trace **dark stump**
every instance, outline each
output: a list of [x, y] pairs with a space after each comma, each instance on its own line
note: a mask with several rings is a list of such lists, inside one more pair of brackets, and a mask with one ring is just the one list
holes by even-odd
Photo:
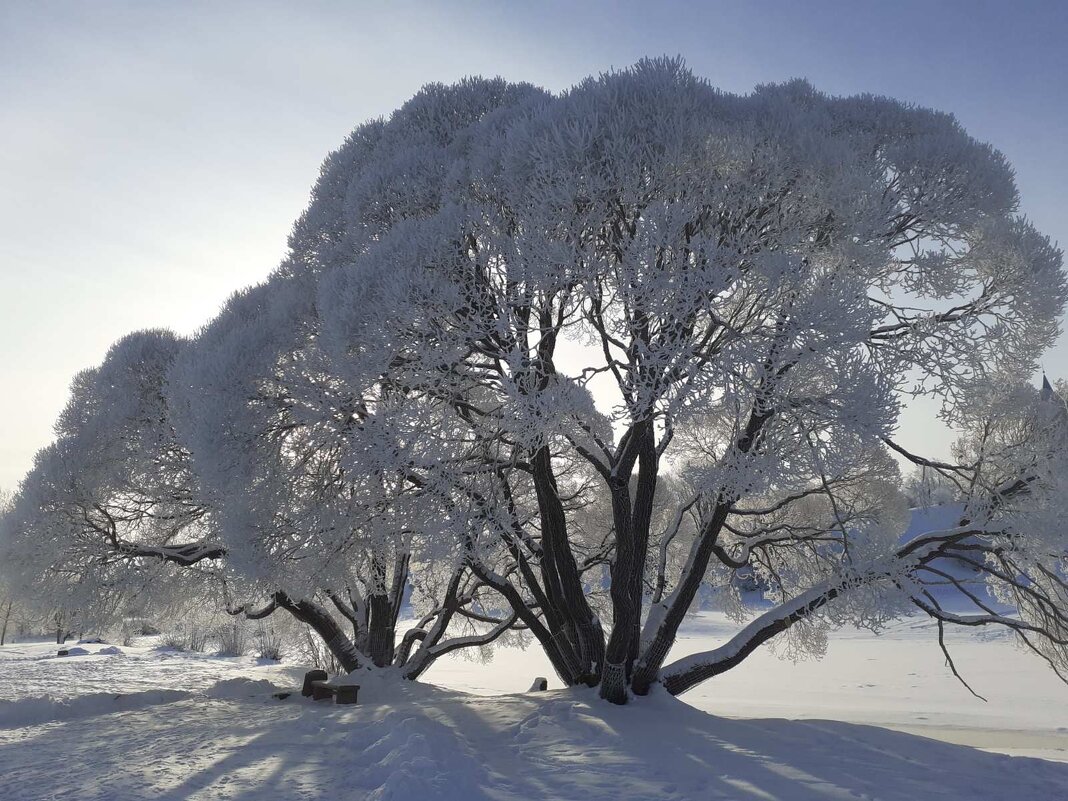
[[328, 679], [328, 674], [323, 670], [310, 670], [305, 675], [301, 694], [305, 697], [309, 697], [313, 695], [313, 682], [320, 681], [324, 681]]

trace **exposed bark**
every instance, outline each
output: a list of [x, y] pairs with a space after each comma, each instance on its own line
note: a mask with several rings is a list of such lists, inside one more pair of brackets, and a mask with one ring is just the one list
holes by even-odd
[[373, 560], [374, 582], [375, 589], [370, 593], [368, 600], [368, 617], [365, 649], [373, 664], [378, 667], [386, 667], [393, 663], [396, 634], [396, 626], [408, 574], [408, 556], [404, 553], [396, 558], [390, 584], [386, 584], [385, 568], [379, 559]]
[[185, 544], [164, 546], [146, 546], [127, 542], [119, 541], [117, 548], [118, 552], [129, 558], [153, 558], [173, 563], [185, 567], [190, 567], [206, 560], [220, 559], [226, 556], [227, 552], [226, 548], [218, 545], [193, 542]]
[[[717, 501], [708, 519], [694, 543], [682, 575], [674, 591], [658, 606], [651, 611], [643, 648], [632, 681], [632, 689], [636, 694], [645, 695], [654, 681], [676, 638], [678, 631], [701, 585], [724, 524], [735, 499], [721, 496]], [[772, 412], [753, 408], [744, 431], [735, 443], [736, 450], [743, 456], [753, 448], [765, 423], [771, 418]]]
[[[461, 648], [482, 646], [490, 644], [515, 626], [520, 614], [513, 610], [511, 614], [499, 619], [463, 608], [474, 598], [474, 591], [483, 584], [480, 579], [474, 588], [464, 588], [464, 579], [468, 567], [462, 566], [455, 570], [450, 580], [443, 607], [419, 623], [426, 625], [433, 621], [428, 630], [421, 627], [408, 631], [400, 644], [394, 664], [402, 669], [402, 677], [412, 680], [417, 679], [439, 657]], [[457, 613], [475, 620], [494, 624], [487, 632], [443, 639], [449, 625]], [[420, 642], [419, 650], [409, 656], [412, 647], [416, 641]], [[527, 610], [532, 617], [533, 611]]]
[[351, 672], [363, 666], [361, 656], [355, 646], [338, 624], [325, 608], [307, 599], [295, 600], [284, 593], [279, 592], [273, 597], [278, 606], [285, 609], [300, 621], [310, 626], [322, 639], [344, 670]]
[[542, 446], [533, 457], [533, 472], [542, 526], [542, 571], [550, 601], [560, 618], [560, 630], [568, 640], [575, 653], [577, 676], [586, 676], [599, 672], [604, 658], [604, 641], [602, 632], [586, 599], [577, 565], [568, 538], [566, 517], [551, 462], [548, 446]]
[[539, 618], [536, 612], [527, 605], [518, 591], [507, 579], [494, 575], [474, 559], [469, 566], [480, 579], [500, 593], [510, 605], [516, 615], [529, 629], [539, 642], [561, 680], [567, 686], [574, 686], [582, 681], [582, 675], [569, 646], [562, 642], [549, 631]]
[[[652, 419], [632, 426], [624, 441], [621, 458], [614, 467], [610, 487], [617, 546], [612, 568], [611, 596], [613, 608], [613, 627], [607, 644], [600, 691], [601, 697], [614, 703], [625, 703], [627, 683], [638, 655], [644, 574], [657, 476], [657, 458]], [[631, 497], [630, 480], [635, 461], [638, 465], [637, 485], [633, 501]]]
[[6, 634], [12, 611], [13, 605], [13, 599], [9, 599], [6, 606], [2, 626], [0, 626], [0, 646], [4, 646], [6, 639]]
[[726, 644], [713, 651], [688, 657], [666, 667], [659, 676], [660, 682], [669, 693], [676, 695], [683, 693], [697, 685], [738, 665], [760, 646], [835, 598], [841, 590], [837, 587], [828, 587], [821, 590], [813, 590], [760, 616], [741, 631]]

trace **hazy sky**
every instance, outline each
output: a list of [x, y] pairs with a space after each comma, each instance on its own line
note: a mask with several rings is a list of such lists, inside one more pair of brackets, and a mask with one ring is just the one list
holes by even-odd
[[[829, 93], [874, 92], [954, 112], [972, 134], [1001, 148], [1017, 170], [1025, 213], [1063, 245], [1068, 238], [1068, 2], [684, 2], [218, 3], [0, 2], [0, 487], [12, 488], [47, 441], [74, 372], [100, 362], [110, 343], [133, 329], [163, 325], [189, 334], [210, 317], [231, 291], [263, 277], [281, 258], [290, 226], [302, 209], [321, 161], [359, 121], [391, 112], [428, 81], [450, 82], [470, 74], [495, 75], [561, 90], [591, 73], [628, 65], [644, 55], [682, 54], [692, 69], [726, 90], [746, 92], [756, 84], [802, 76]], [[925, 422], [930, 407], [911, 406], [900, 437], [910, 447], [944, 449], [950, 436]], [[1068, 340], [1042, 360], [1051, 375], [1068, 376]]]

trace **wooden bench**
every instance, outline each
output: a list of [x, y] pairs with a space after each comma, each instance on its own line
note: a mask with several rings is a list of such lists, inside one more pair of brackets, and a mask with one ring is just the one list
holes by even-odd
[[302, 690], [302, 695], [317, 701], [333, 698], [336, 704], [356, 704], [360, 687], [355, 684], [344, 684], [332, 685], [328, 683], [328, 676], [324, 670], [313, 670], [306, 673]]

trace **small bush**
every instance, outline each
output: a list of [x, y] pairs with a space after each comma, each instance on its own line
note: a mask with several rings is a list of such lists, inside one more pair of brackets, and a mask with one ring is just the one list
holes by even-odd
[[259, 657], [278, 661], [282, 660], [284, 648], [283, 639], [280, 633], [276, 629], [261, 625], [258, 629], [256, 635], [256, 649]]
[[216, 635], [220, 646], [218, 654], [225, 656], [240, 656], [245, 654], [249, 649], [246, 629], [236, 623], [229, 625], [224, 625], [218, 628]]
[[332, 675], [339, 675], [345, 672], [336, 658], [325, 644], [312, 633], [310, 629], [304, 627], [303, 635], [297, 638], [295, 644], [295, 650], [298, 661], [311, 664], [315, 667], [326, 671]]
[[161, 634], [160, 629], [151, 621], [146, 618], [140, 617], [130, 617], [123, 620], [123, 632], [129, 631], [132, 636], [155, 636]]
[[211, 633], [208, 629], [203, 628], [195, 624], [190, 624], [187, 635], [187, 646], [189, 651], [198, 652], [206, 652], [207, 646]]
[[138, 635], [136, 632], [134, 627], [129, 620], [124, 620], [119, 631], [120, 641], [123, 646], [126, 647], [132, 646]]
[[189, 639], [187, 634], [182, 628], [173, 628], [162, 631], [158, 644], [160, 647], [171, 648], [182, 651], [189, 650]]

